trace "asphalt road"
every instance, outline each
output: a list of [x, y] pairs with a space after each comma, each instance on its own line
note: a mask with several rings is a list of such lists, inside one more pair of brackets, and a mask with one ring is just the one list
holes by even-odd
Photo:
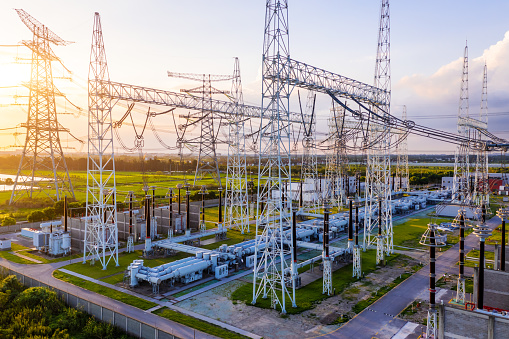
[[[424, 267], [392, 290], [337, 330], [321, 337], [324, 338], [360, 339], [383, 338], [390, 338], [400, 330], [407, 322], [395, 317], [401, 312], [425, 290], [429, 289], [429, 264]], [[437, 258], [436, 265], [436, 276], [439, 277], [446, 273], [458, 273], [458, 267], [456, 264], [459, 258], [459, 244], [456, 244], [448, 250], [444, 252]], [[465, 238], [465, 247], [466, 253], [472, 247], [478, 248], [479, 240], [475, 235], [471, 234]], [[501, 223], [500, 219], [496, 216], [487, 222], [488, 226], [493, 229]]]
[[[109, 309], [157, 328], [163, 331], [181, 338], [196, 338], [205, 339], [216, 338], [215, 336], [209, 335], [199, 331], [161, 317], [99, 294], [81, 288], [54, 278], [51, 273], [56, 269], [68, 264], [69, 261], [48, 264], [34, 265], [23, 265], [10, 262], [0, 257], [0, 265], [9, 268], [22, 274], [46, 284], [75, 295], [81, 298]], [[78, 261], [82, 260], [81, 257]]]

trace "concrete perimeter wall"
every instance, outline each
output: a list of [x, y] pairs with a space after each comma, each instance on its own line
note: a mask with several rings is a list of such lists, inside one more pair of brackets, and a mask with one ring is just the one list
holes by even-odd
[[[48, 288], [56, 292], [57, 294], [68, 306], [79, 309], [93, 316], [97, 319], [111, 324], [117, 327], [131, 335], [139, 338], [156, 339], [181, 339], [170, 333], [165, 332], [159, 329], [152, 324], [148, 324], [123, 314], [118, 310], [114, 310], [104, 306], [93, 303], [68, 292], [58, 289], [5, 267], [9, 275], [15, 275], [24, 286], [31, 287], [43, 287]], [[212, 336], [191, 329], [192, 333], [190, 338], [211, 338]], [[162, 317], [160, 321], [165, 321]], [[4, 268], [2, 265], [0, 268]]]
[[485, 286], [484, 295], [484, 305], [501, 309], [509, 310], [509, 272], [498, 271], [490, 270], [485, 270], [484, 273], [485, 277], [484, 282]]
[[509, 338], [509, 319], [499, 316], [448, 307], [444, 305], [439, 305], [438, 339], [456, 339], [461, 338], [484, 339], [505, 339]]

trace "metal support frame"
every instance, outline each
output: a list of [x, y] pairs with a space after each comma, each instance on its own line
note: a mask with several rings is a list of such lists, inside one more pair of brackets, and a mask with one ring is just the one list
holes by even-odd
[[229, 135], [228, 149], [227, 168], [224, 214], [225, 218], [225, 227], [229, 229], [236, 226], [241, 233], [249, 232], [248, 184], [246, 162], [245, 119], [242, 112], [243, 99], [239, 60], [235, 57], [235, 62], [231, 94], [234, 101], [237, 105], [237, 113], [226, 117], [228, 119]]
[[112, 120], [111, 115], [112, 106], [111, 97], [103, 94], [109, 92], [102, 81], [109, 81], [109, 76], [99, 13], [95, 12], [88, 86], [88, 149], [87, 172], [87, 198], [86, 202], [87, 216], [85, 223], [85, 234], [83, 262], [88, 258], [93, 260], [98, 259], [105, 270], [112, 259], [118, 267], [118, 235], [117, 220], [115, 171]]
[[133, 193], [131, 190], [128, 195], [129, 199], [129, 206], [128, 204], [129, 210], [129, 234], [127, 242], [127, 252], [130, 253], [134, 252], [134, 246], [133, 225]]
[[465, 253], [464, 249], [465, 231], [466, 226], [465, 221], [465, 209], [461, 207], [458, 211], [458, 215], [456, 218], [455, 223], [458, 222], [460, 230], [459, 239], [459, 274], [457, 284], [457, 290], [455, 302], [461, 304], [465, 304], [466, 301], [465, 296], [465, 288], [464, 267]]
[[355, 277], [360, 278], [362, 275], [361, 249], [359, 245], [358, 237], [359, 227], [359, 202], [355, 202], [355, 222], [354, 227], [355, 225], [354, 234], [354, 239], [355, 239], [353, 251], [353, 269], [352, 276]]
[[429, 280], [430, 284], [429, 289], [429, 306], [427, 318], [426, 334], [425, 338], [437, 338], [438, 327], [436, 303], [435, 299], [436, 291], [436, 272], [435, 268], [436, 262], [436, 247], [442, 247], [446, 245], [443, 238], [439, 233], [437, 229], [437, 225], [430, 223], [427, 229], [421, 238], [420, 243], [421, 244], [429, 247], [429, 265], [430, 269]]
[[324, 217], [323, 240], [323, 251], [322, 255], [323, 271], [323, 287], [322, 294], [326, 294], [330, 296], [332, 293], [332, 261], [329, 255], [329, 225], [330, 205], [324, 205]]

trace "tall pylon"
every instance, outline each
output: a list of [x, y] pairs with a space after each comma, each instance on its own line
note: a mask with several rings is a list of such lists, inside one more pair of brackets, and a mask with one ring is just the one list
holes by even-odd
[[[404, 135], [399, 143], [398, 142], [396, 153], [397, 151], [397, 163], [395, 181], [394, 186], [396, 191], [407, 191], [410, 189], [409, 184], [409, 178], [408, 155], [408, 148], [407, 137], [408, 136]], [[402, 114], [402, 120], [405, 121], [407, 120], [407, 111], [406, 106], [404, 104]]]
[[185, 143], [198, 145], [199, 151], [197, 166], [194, 181], [194, 186], [208, 174], [215, 180], [219, 187], [222, 187], [217, 156], [216, 148], [219, 126], [215, 131], [214, 122], [217, 114], [212, 111], [212, 94], [229, 94], [229, 91], [219, 90], [212, 86], [212, 82], [224, 81], [228, 81], [233, 79], [232, 75], [222, 75], [200, 74], [182, 73], [167, 71], [168, 77], [174, 77], [197, 81], [201, 81], [202, 85], [198, 87], [190, 89], [181, 89], [181, 92], [192, 94], [201, 94], [202, 98], [201, 102], [202, 106], [200, 112], [191, 115], [193, 120], [190, 124], [200, 123], [200, 136], [196, 138], [186, 140]]
[[331, 114], [328, 121], [329, 127], [329, 138], [330, 142], [329, 151], [326, 155], [326, 169], [325, 173], [326, 179], [326, 183], [325, 198], [331, 206], [341, 207], [347, 200], [346, 188], [349, 183], [347, 170], [348, 164], [348, 159], [345, 146], [342, 139], [338, 137], [338, 132], [346, 127], [343, 126], [345, 114], [345, 108], [335, 106], [333, 101], [332, 103]]
[[[372, 124], [368, 131], [370, 141], [381, 139], [378, 143], [367, 151], [365, 218], [363, 244], [364, 250], [376, 243], [377, 249], [377, 263], [382, 262], [384, 255], [393, 253], [393, 240], [390, 181], [390, 127], [385, 124]], [[390, 21], [389, 0], [382, 0], [375, 72], [374, 86], [383, 90], [378, 94], [386, 97], [380, 99], [387, 104], [380, 106], [373, 106], [372, 111], [388, 118], [390, 114], [391, 80], [390, 63]], [[377, 227], [379, 231], [375, 237], [374, 231]], [[377, 210], [378, 218], [374, 217]]]
[[[475, 205], [480, 206], [484, 205], [489, 207], [489, 191], [490, 193], [488, 175], [488, 153], [485, 148], [479, 148], [476, 153], [475, 178], [474, 183], [475, 183], [473, 195]], [[488, 104], [487, 81], [487, 66], [485, 62], [484, 68], [480, 112], [479, 119], [483, 128], [488, 129]], [[480, 141], [482, 137], [481, 131], [475, 130], [475, 138]]]
[[[59, 60], [51, 48], [51, 44], [59, 46], [65, 46], [71, 43], [62, 39], [22, 9], [15, 9], [22, 22], [33, 32], [33, 39], [21, 42], [32, 51], [31, 70], [31, 78], [28, 84], [29, 92], [28, 115], [26, 124], [21, 125], [27, 129], [25, 142], [10, 200], [10, 205], [25, 196], [30, 198], [41, 195], [45, 195], [55, 201], [62, 199], [65, 194], [74, 197], [74, 193], [65, 158], [60, 141], [59, 132], [68, 132], [58, 122], [55, 101], [55, 96], [61, 93], [54, 87], [51, 62]], [[47, 172], [53, 172], [49, 176]]]
[[105, 270], [112, 259], [118, 267], [118, 234], [117, 221], [115, 167], [114, 158], [113, 130], [111, 113], [113, 106], [111, 98], [108, 94], [109, 75], [101, 25], [100, 16], [96, 11], [94, 21], [88, 84], [88, 150], [87, 173], [87, 198], [86, 202], [87, 214], [85, 221], [85, 234], [83, 264], [88, 259], [93, 261], [99, 260], [102, 267]]
[[[316, 98], [316, 93], [313, 91], [308, 91], [308, 94], [306, 102], [305, 114], [302, 114], [303, 118], [303, 126], [304, 130], [303, 141], [303, 148], [301, 168], [302, 196], [302, 208], [304, 212], [318, 213], [320, 208], [321, 192], [319, 192], [319, 186], [317, 172], [316, 135], [316, 117], [314, 113]], [[299, 105], [300, 103], [300, 94], [299, 96]]]
[[246, 119], [243, 116], [242, 111], [243, 99], [239, 59], [235, 58], [231, 95], [234, 102], [237, 105], [235, 114], [228, 115], [229, 138], [228, 147], [227, 174], [226, 180], [225, 203], [225, 226], [230, 229], [234, 224], [242, 233], [249, 232], [249, 218], [248, 203], [246, 157], [245, 124]]
[[[286, 305], [287, 299], [296, 308], [295, 289], [296, 273], [292, 239], [287, 239], [283, 227], [292, 224], [292, 205], [289, 190], [283, 189], [291, 183], [291, 126], [289, 122], [289, 103], [291, 89], [289, 81], [290, 72], [287, 71], [289, 57], [288, 0], [267, 0], [266, 9], [262, 64], [262, 97], [260, 142], [259, 153], [258, 189], [255, 255], [253, 282], [253, 305], [261, 295], [262, 298], [270, 298], [273, 309], [280, 308], [282, 313], [286, 313]], [[288, 247], [282, 245], [286, 242], [290, 243]], [[290, 262], [285, 259], [288, 255]]]
[[[471, 198], [470, 183], [469, 149], [469, 145], [465, 144], [457, 145], [457, 148], [455, 154], [455, 161], [453, 182], [452, 195], [452, 202], [464, 205], [469, 203]], [[457, 125], [458, 134], [464, 137], [469, 137], [469, 128], [466, 122], [469, 117], [468, 80], [468, 46], [466, 45], [464, 50], [463, 63], [461, 82], [460, 96]]]

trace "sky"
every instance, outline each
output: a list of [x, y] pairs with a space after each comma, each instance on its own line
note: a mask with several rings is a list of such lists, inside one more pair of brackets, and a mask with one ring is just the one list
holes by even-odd
[[[75, 104], [83, 109], [81, 114], [62, 98], [58, 99], [59, 121], [76, 136], [86, 141], [87, 78], [94, 12], [100, 12], [111, 81], [174, 91], [199, 86], [197, 82], [167, 77], [167, 71], [191, 73], [232, 74], [234, 57], [239, 57], [245, 102], [254, 105], [261, 104], [261, 60], [265, 7], [264, 1], [203, 0], [189, 1], [162, 0], [152, 1], [71, 1], [3, 0], [0, 5], [0, 45], [14, 45], [33, 37], [13, 9], [22, 8], [65, 40], [75, 42], [67, 46], [54, 46], [53, 50], [72, 73], [72, 81], [55, 78], [55, 84]], [[509, 1], [433, 0], [423, 2], [396, 0], [391, 2], [391, 58], [392, 90], [391, 113], [400, 117], [403, 105], [407, 108], [408, 118], [420, 124], [450, 131], [456, 131], [456, 117], [458, 110], [463, 51], [467, 40], [469, 51], [469, 92], [470, 116], [479, 115], [483, 65], [488, 64], [489, 130], [500, 137], [509, 138], [509, 26], [507, 20]], [[290, 54], [292, 58], [369, 84], [373, 84], [380, 5], [379, 0], [289, 0]], [[15, 58], [30, 59], [30, 53], [26, 47], [0, 47], [0, 114], [3, 128], [14, 127], [26, 121], [27, 106], [11, 104], [26, 103], [26, 87], [10, 87], [29, 81], [30, 65], [25, 59], [22, 64], [14, 63]], [[410, 136], [408, 153], [453, 153], [455, 146]], [[168, 146], [176, 145], [171, 116], [161, 116], [155, 123]], [[322, 95], [317, 97], [318, 131], [323, 129], [330, 107], [330, 98]], [[0, 150], [13, 150], [7, 146], [24, 144], [24, 135], [18, 135], [16, 142], [11, 130], [0, 130]], [[146, 133], [145, 148], [147, 152], [167, 152], [150, 133]], [[123, 125], [119, 133], [126, 146], [133, 146], [134, 134], [132, 127]], [[69, 136], [61, 135], [62, 144], [70, 150], [87, 151]], [[147, 105], [135, 105], [135, 122], [142, 124]], [[126, 104], [117, 104], [112, 120], [117, 120], [125, 113]], [[68, 77], [61, 66], [54, 62], [53, 77]], [[217, 88], [229, 89], [230, 83], [216, 83]], [[166, 108], [150, 107], [152, 111], [162, 111]], [[293, 100], [291, 110], [299, 111]]]

